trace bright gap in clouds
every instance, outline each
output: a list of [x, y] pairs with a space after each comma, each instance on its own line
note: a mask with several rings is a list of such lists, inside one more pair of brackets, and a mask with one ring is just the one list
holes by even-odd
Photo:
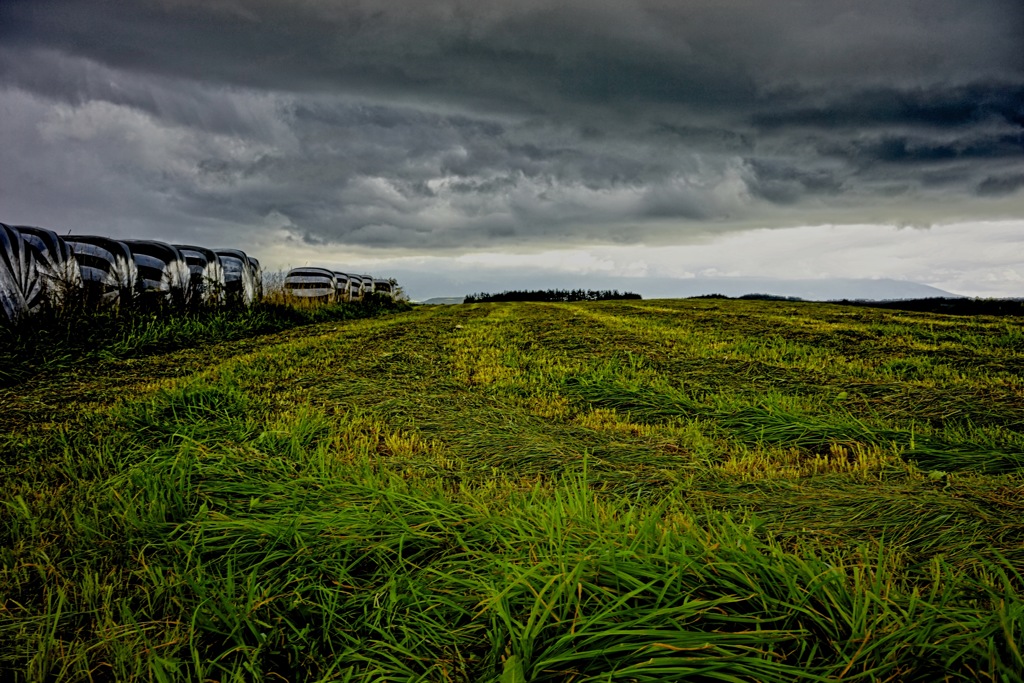
[[616, 245], [555, 249], [533, 252], [477, 252], [448, 256], [396, 255], [366, 250], [344, 251], [294, 244], [277, 251], [269, 260], [272, 267], [286, 268], [306, 264], [405, 278], [416, 285], [407, 288], [414, 299], [467, 294], [479, 290], [496, 291], [521, 287], [524, 274], [540, 288], [563, 286], [577, 276], [587, 287], [606, 279], [608, 286], [644, 293], [644, 283], [652, 280], [739, 277], [815, 280], [844, 278], [901, 280], [930, 285], [956, 294], [979, 297], [1024, 297], [1024, 220], [939, 225], [923, 228], [882, 225], [827, 225], [735, 232], [698, 243], [672, 246]]

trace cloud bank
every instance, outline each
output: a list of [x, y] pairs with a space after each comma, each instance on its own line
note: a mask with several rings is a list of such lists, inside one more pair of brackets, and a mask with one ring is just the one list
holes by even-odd
[[335, 249], [355, 247], [440, 253], [528, 246], [675, 244], [732, 231], [824, 223], [929, 225], [1024, 216], [1024, 6], [1016, 0], [811, 1], [641, 0], [547, 2], [390, 0], [134, 0], [88, 3], [71, 0], [8, 0], [0, 5], [0, 205], [6, 222], [33, 222], [61, 229], [222, 244], [244, 241], [258, 249], [285, 243]]

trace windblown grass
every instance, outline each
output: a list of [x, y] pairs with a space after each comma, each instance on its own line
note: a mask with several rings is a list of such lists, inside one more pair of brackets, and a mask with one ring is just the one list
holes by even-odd
[[[923, 364], [912, 388], [861, 368], [918, 356], [913, 349], [883, 357], [854, 345], [836, 362], [806, 335], [839, 326], [874, 337], [915, 337], [929, 317], [824, 306], [714, 301], [422, 308], [392, 316], [319, 324], [249, 340], [147, 356], [98, 366], [92, 373], [67, 372], [62, 402], [55, 401], [53, 378], [35, 377], [11, 393], [1, 446], [4, 484], [0, 514], [0, 667], [6, 680], [641, 681], [1019, 680], [1023, 677], [1024, 501], [1021, 467], [1022, 384], [1000, 370], [950, 374], [941, 363]], [[1019, 362], [1019, 351], [998, 342], [1014, 322], [964, 321], [966, 344], [948, 349], [959, 358]], [[131, 382], [132, 391], [96, 397], [99, 382]], [[948, 401], [958, 412], [940, 418], [932, 401]]]

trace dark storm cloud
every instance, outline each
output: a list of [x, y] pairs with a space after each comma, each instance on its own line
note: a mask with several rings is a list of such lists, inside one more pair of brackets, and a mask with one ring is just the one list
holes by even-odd
[[[816, 1], [662, 0], [541, 2], [369, 0], [138, 0], [100, 3], [65, 0], [8, 0], [0, 4], [0, 143], [8, 156], [0, 172], [0, 197], [7, 220], [91, 225], [116, 210], [119, 229], [164, 234], [258, 234], [321, 244], [456, 248], [526, 240], [551, 242], [672, 240], [684, 232], [819, 220], [883, 217], [910, 222], [936, 220], [961, 201], [995, 198], [994, 215], [1021, 193], [1020, 170], [1024, 155], [1024, 8], [1015, 0]], [[885, 208], [880, 214], [855, 214], [857, 205]]]
[[748, 183], [753, 193], [769, 201], [779, 204], [791, 204], [810, 194], [836, 194], [842, 190], [842, 181], [833, 170], [822, 168], [813, 169], [794, 165], [788, 160], [754, 159], [749, 161], [751, 173]]
[[979, 195], [983, 195], [998, 196], [1012, 194], [1024, 187], [1024, 173], [1017, 173], [999, 176], [991, 176], [984, 179], [978, 186], [977, 191]]
[[818, 147], [823, 154], [843, 157], [862, 165], [881, 163], [920, 166], [954, 160], [981, 160], [1020, 159], [1024, 153], [1024, 141], [1017, 135], [1003, 133], [974, 135], [931, 137], [919, 134], [910, 135], [886, 133], [878, 136], [863, 133], [861, 138], [837, 144], [834, 140]]
[[858, 91], [854, 97], [830, 97], [829, 93], [791, 91], [774, 94], [767, 99], [771, 110], [753, 115], [752, 122], [765, 129], [788, 127], [831, 128], [875, 128], [903, 125], [936, 129], [959, 128], [990, 122], [1024, 127], [1024, 86], [1011, 82], [990, 82], [951, 87], [872, 88]]

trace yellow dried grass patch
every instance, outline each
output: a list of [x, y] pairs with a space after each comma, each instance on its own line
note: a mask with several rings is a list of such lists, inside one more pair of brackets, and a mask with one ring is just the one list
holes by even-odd
[[563, 418], [567, 416], [569, 412], [569, 402], [565, 397], [559, 396], [536, 396], [528, 399], [528, 406], [530, 411], [535, 415], [546, 418]]
[[650, 436], [661, 433], [663, 430], [657, 426], [635, 423], [623, 418], [613, 409], [598, 408], [590, 410], [576, 417], [574, 421], [577, 425], [598, 431], [604, 431], [635, 436]]

